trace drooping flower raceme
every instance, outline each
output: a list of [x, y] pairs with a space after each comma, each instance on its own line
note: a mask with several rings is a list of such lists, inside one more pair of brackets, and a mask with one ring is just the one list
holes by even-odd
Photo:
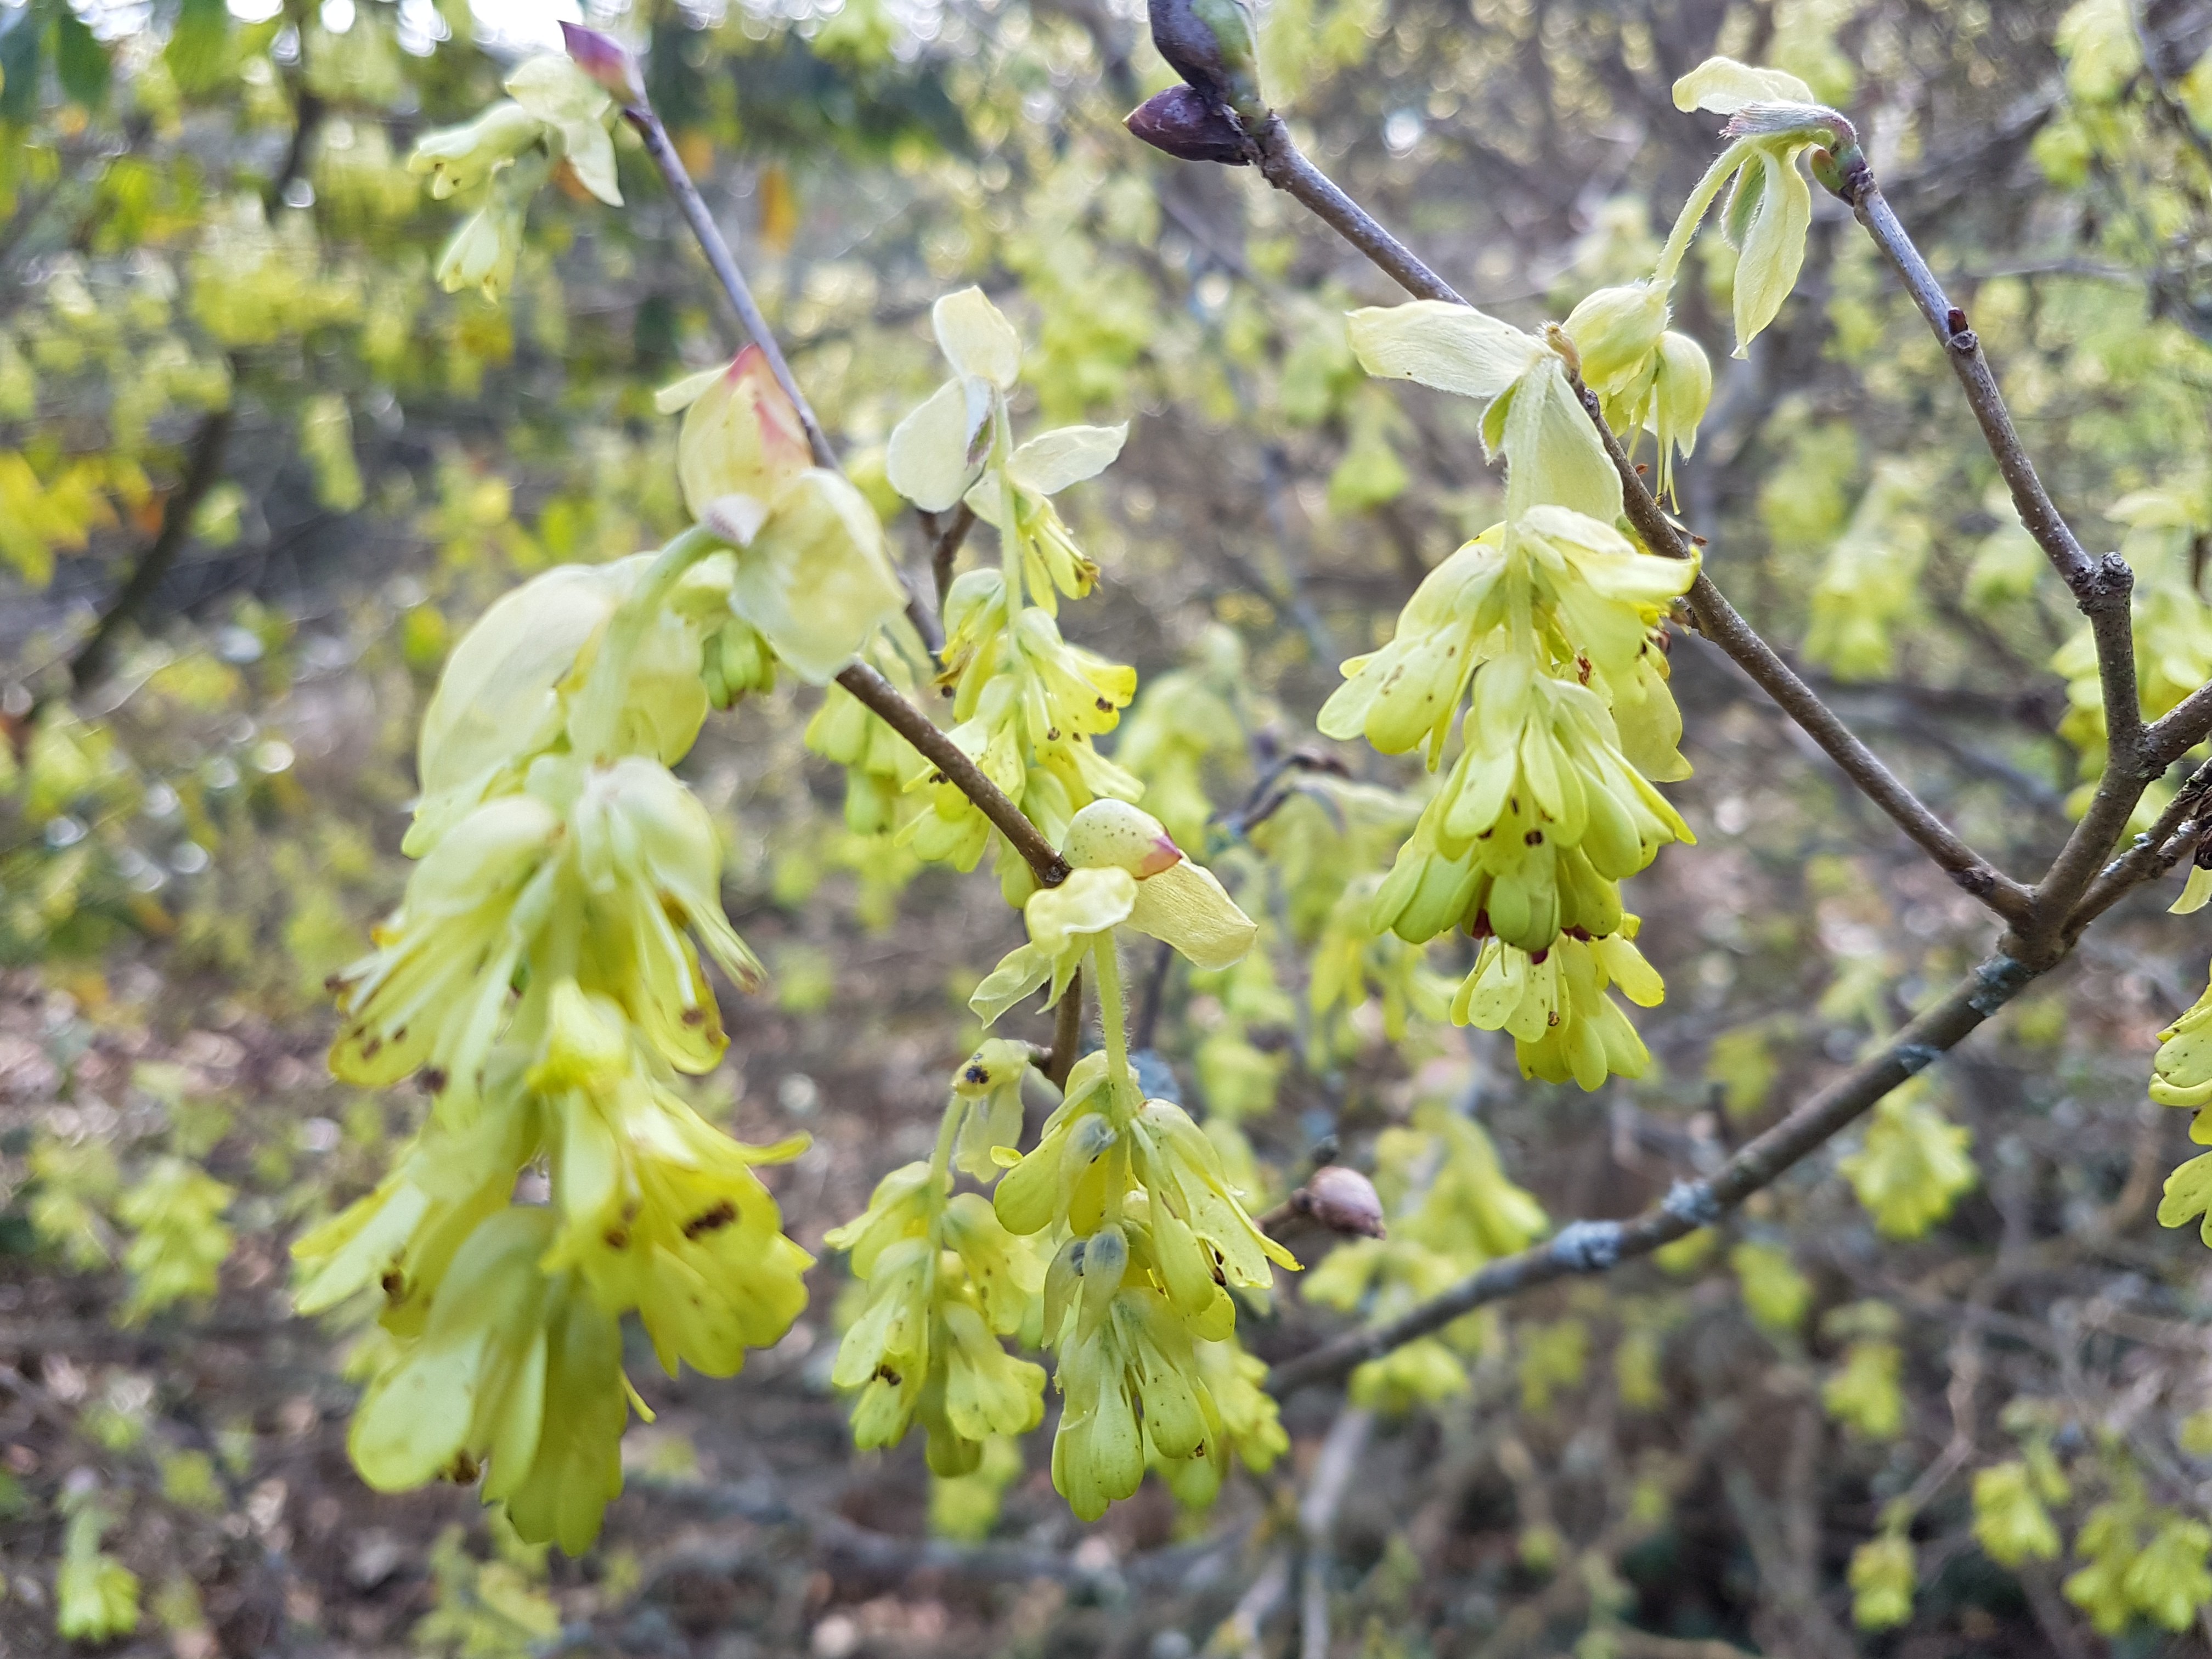
[[[1690, 454], [1713, 386], [1711, 366], [1697, 342], [1668, 328], [1671, 290], [1693, 234], [1723, 188], [1735, 183], [1724, 228], [1740, 251], [1735, 291], [1739, 351], [1771, 322], [1796, 280], [1811, 207], [1801, 158], [1838, 180], [1856, 135], [1793, 76], [1714, 58], [1675, 84], [1677, 106], [1730, 114], [1729, 145], [1697, 187], [1650, 277], [1589, 294], [1564, 323], [1532, 334], [1467, 306], [1427, 300], [1350, 313], [1353, 353], [1371, 375], [1405, 379], [1480, 401], [1485, 447], [1506, 465], [1505, 519], [1429, 573], [1381, 649], [1351, 659], [1318, 724], [1328, 736], [1365, 738], [1385, 754], [1421, 748], [1436, 770], [1458, 724], [1461, 751], [1373, 899], [1369, 925], [1417, 944], [1456, 926], [1486, 942], [1453, 1006], [1454, 1018], [1513, 1031], [1523, 1073], [1593, 1088], [1609, 1074], [1641, 1073], [1649, 1058], [1609, 991], [1649, 1005], [1663, 988], [1635, 946], [1618, 885], [1689, 829], [1652, 786], [1688, 775], [1666, 667], [1666, 612], [1696, 581], [1695, 560], [1663, 559], [1625, 535], [1623, 477], [1643, 431], [1656, 436], [1660, 493], [1672, 496], [1676, 458]], [[1612, 452], [1581, 394], [1626, 448]]]
[[[582, 1549], [620, 1483], [619, 1439], [630, 1407], [617, 1322], [635, 1310], [662, 1364], [726, 1376], [785, 1333], [804, 1304], [806, 1255], [782, 1235], [780, 1212], [755, 1167], [793, 1155], [803, 1143], [748, 1149], [710, 1125], [677, 1090], [678, 1074], [709, 1072], [727, 1046], [706, 962], [748, 987], [762, 970], [721, 910], [722, 838], [707, 811], [669, 769], [692, 746], [709, 705], [772, 682], [778, 667], [821, 684], [867, 646], [904, 602], [872, 510], [842, 475], [816, 466], [791, 403], [755, 350], [678, 388], [680, 483], [697, 524], [660, 550], [605, 566], [550, 570], [494, 605], [453, 651], [424, 720], [418, 761], [423, 793], [404, 846], [420, 862], [372, 952], [334, 978], [344, 1018], [331, 1060], [340, 1078], [371, 1087], [416, 1078], [436, 1103], [420, 1139], [378, 1188], [298, 1240], [301, 1309], [315, 1312], [371, 1286], [382, 1291], [384, 1347], [349, 1441], [363, 1477], [386, 1490], [478, 1474], [526, 1537]], [[502, 114], [437, 173], [467, 189], [520, 128]], [[514, 1202], [517, 1170], [542, 1158], [552, 1180], [549, 1205]], [[516, 96], [575, 158], [589, 144], [523, 94]], [[605, 96], [593, 90], [577, 119], [597, 120]]]
[[[943, 297], [932, 312], [938, 343], [956, 373], [892, 432], [886, 465], [891, 484], [925, 511], [942, 512], [963, 502], [1000, 535], [1000, 565], [962, 573], [945, 596], [942, 685], [953, 692], [953, 740], [1049, 839], [1057, 841], [1077, 811], [1102, 797], [1134, 802], [1144, 787], [1133, 775], [1096, 751], [1093, 738], [1113, 729], [1136, 689], [1136, 673], [1066, 641], [1056, 623], [1060, 598], [1088, 594], [1098, 568], [1080, 552], [1049, 497], [1101, 471], [1118, 455], [1127, 428], [1070, 425], [1013, 444], [1006, 400], [1019, 374], [1020, 343], [1011, 325], [978, 288]], [[931, 768], [920, 767], [913, 778], [927, 805], [900, 831], [921, 858], [972, 869], [991, 842], [992, 827], [975, 804]], [[1029, 867], [1002, 842], [997, 868], [1008, 902], [1021, 903], [1033, 886]]]
[[1257, 931], [1209, 872], [1190, 862], [1151, 816], [1117, 800], [1098, 800], [1073, 816], [1061, 848], [1073, 869], [1065, 884], [1034, 893], [1024, 907], [1030, 939], [1003, 961], [971, 1000], [988, 1022], [1042, 985], [1056, 1000], [1080, 967], [1096, 976], [1107, 1048], [1078, 1061], [1036, 1147], [1013, 1163], [999, 1182], [993, 1206], [1009, 1233], [1044, 1238], [1053, 1252], [1043, 1289], [1043, 1339], [1059, 1355], [1058, 1383], [1066, 1401], [1054, 1448], [1054, 1480], [1079, 1516], [1092, 1518], [1136, 1489], [1149, 1462], [1170, 1468], [1206, 1461], [1211, 1473], [1185, 1480], [1183, 1491], [1211, 1490], [1233, 1449], [1252, 1464], [1273, 1455], [1273, 1418], [1240, 1359], [1218, 1353], [1201, 1361], [1200, 1345], [1230, 1341], [1237, 1321], [1231, 1290], [1265, 1291], [1276, 1266], [1295, 1267], [1295, 1259], [1258, 1230], [1227, 1177], [1217, 1147], [1176, 1103], [1146, 1097], [1126, 1052], [1115, 932], [1124, 926], [1168, 942], [1200, 968], [1226, 968], [1248, 951]]
[[474, 210], [449, 240], [437, 264], [437, 280], [448, 291], [473, 287], [494, 301], [511, 283], [520, 252], [527, 204], [555, 165], [564, 165], [584, 188], [609, 205], [622, 204], [614, 149], [606, 125], [613, 100], [563, 55], [549, 53], [526, 58], [506, 79], [509, 100], [495, 105], [466, 125], [424, 134], [409, 158], [409, 171], [428, 178], [431, 195], [440, 201], [458, 196]]
[[987, 1042], [957, 1073], [933, 1158], [895, 1170], [878, 1182], [863, 1216], [826, 1236], [828, 1244], [849, 1252], [853, 1270], [866, 1286], [862, 1309], [844, 1335], [831, 1375], [836, 1386], [858, 1391], [853, 1421], [855, 1443], [863, 1448], [897, 1443], [918, 1418], [926, 1426], [929, 1468], [940, 1477], [965, 1474], [977, 1468], [988, 1437], [1024, 1434], [1042, 1421], [1044, 1371], [1006, 1352], [1000, 1339], [1023, 1330], [1042, 1283], [1043, 1267], [1028, 1243], [1008, 1232], [982, 1195], [951, 1192], [954, 1167], [982, 1178], [998, 1173], [990, 1150], [1020, 1138], [1020, 1087], [1030, 1066], [1024, 1045]]
[[1657, 1000], [1659, 982], [1632, 944], [1618, 885], [1689, 830], [1649, 781], [1685, 775], [1659, 626], [1666, 603], [1688, 588], [1695, 567], [1642, 552], [1613, 527], [1557, 505], [1538, 504], [1464, 546], [1425, 578], [1382, 649], [1343, 665], [1347, 679], [1323, 708], [1318, 724], [1331, 737], [1364, 736], [1386, 754], [1423, 746], [1434, 767], [1463, 708], [1460, 753], [1370, 902], [1369, 926], [1418, 944], [1455, 927], [1488, 942], [1452, 1007], [1455, 1020], [1513, 1031], [1524, 1071], [1594, 1088], [1607, 1074], [1638, 1074], [1649, 1057], [1607, 992], [1613, 985], [1640, 1003]]
[[1671, 283], [1701, 220], [1723, 190], [1734, 184], [1723, 216], [1723, 234], [1738, 252], [1733, 301], [1737, 338], [1735, 356], [1745, 356], [1750, 342], [1771, 322], [1793, 288], [1801, 268], [1811, 217], [1811, 189], [1797, 162], [1810, 151], [1817, 163], [1833, 167], [1857, 143], [1854, 129], [1839, 113], [1819, 104], [1804, 82], [1782, 70], [1750, 67], [1723, 56], [1709, 59], [1675, 82], [1672, 92], [1677, 109], [1727, 114], [1729, 144], [1692, 191], [1661, 255], [1656, 276]]

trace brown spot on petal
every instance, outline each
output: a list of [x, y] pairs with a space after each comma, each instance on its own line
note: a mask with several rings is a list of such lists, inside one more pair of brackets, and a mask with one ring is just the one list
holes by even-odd
[[705, 1014], [703, 1008], [695, 1006], [684, 1010], [681, 1017], [682, 1022], [685, 1026], [696, 1027], [704, 1023]]
[[618, 1251], [626, 1249], [630, 1241], [630, 1236], [626, 1227], [617, 1226], [607, 1230], [603, 1234], [603, 1241], [609, 1249]]
[[426, 1091], [433, 1095], [441, 1093], [449, 1083], [448, 1074], [441, 1068], [434, 1066], [424, 1067], [418, 1075], [418, 1082]]
[[1532, 847], [1542, 844], [1544, 838], [1541, 830], [1531, 830], [1524, 834], [1524, 844]]
[[737, 1218], [737, 1208], [730, 1200], [724, 1199], [684, 1224], [682, 1230], [687, 1239], [695, 1240], [705, 1234], [717, 1231], [734, 1222]]
[[902, 1377], [898, 1371], [888, 1364], [880, 1364], [874, 1374], [876, 1380], [882, 1380], [896, 1389], [902, 1384]]

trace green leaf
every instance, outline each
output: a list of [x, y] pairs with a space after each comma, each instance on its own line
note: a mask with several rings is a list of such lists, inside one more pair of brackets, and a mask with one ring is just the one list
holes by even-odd
[[1731, 246], [1741, 249], [1765, 193], [1767, 170], [1755, 160], [1740, 170], [1725, 211], [1723, 226], [1724, 238]]
[[44, 20], [33, 8], [25, 8], [0, 21], [0, 122], [19, 126], [28, 125], [36, 115], [41, 70]]
[[96, 110], [105, 103], [111, 77], [111, 64], [107, 52], [87, 24], [65, 5], [53, 5], [56, 67], [61, 87], [67, 98], [89, 110]]
[[182, 0], [178, 18], [163, 56], [179, 88], [189, 95], [209, 92], [220, 81], [228, 64], [227, 49], [230, 23], [228, 0]]
[[1743, 356], [1749, 342], [1770, 324], [1793, 289], [1802, 264], [1811, 216], [1810, 187], [1796, 164], [1794, 149], [1765, 150], [1758, 161], [1766, 177], [1745, 224], [1735, 283], [1735, 310], [1738, 337], [1737, 356]]

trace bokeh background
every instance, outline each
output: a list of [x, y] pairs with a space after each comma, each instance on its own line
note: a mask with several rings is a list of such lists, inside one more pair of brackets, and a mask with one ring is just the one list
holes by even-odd
[[[2202, 990], [2206, 945], [2197, 925], [2132, 898], [2087, 945], [1920, 1085], [1906, 1129], [1855, 1132], [1731, 1221], [1606, 1279], [1549, 1289], [1453, 1328], [1441, 1376], [1410, 1364], [1347, 1404], [1340, 1389], [1284, 1401], [1292, 1452], [1182, 1514], [1163, 1488], [1076, 1524], [1047, 1480], [1041, 1437], [934, 1483], [916, 1447], [856, 1456], [826, 1377], [845, 1280], [821, 1233], [859, 1212], [874, 1179], [927, 1152], [950, 1068], [975, 1040], [964, 999], [1019, 934], [987, 875], [922, 869], [892, 840], [846, 825], [837, 769], [808, 753], [814, 693], [788, 687], [716, 719], [685, 770], [727, 831], [727, 908], [775, 974], [757, 998], [724, 995], [734, 1043], [701, 1100], [744, 1138], [816, 1137], [773, 1174], [793, 1237], [822, 1255], [812, 1308], [778, 1347], [726, 1382], [631, 1370], [657, 1414], [626, 1445], [630, 1488], [580, 1560], [523, 1547], [441, 1487], [404, 1498], [367, 1492], [344, 1460], [362, 1311], [303, 1322], [290, 1313], [286, 1247], [371, 1182], [421, 1115], [410, 1091], [375, 1098], [323, 1071], [325, 978], [404, 882], [413, 728], [450, 641], [520, 579], [652, 545], [679, 527], [673, 422], [651, 394], [735, 347], [696, 252], [636, 144], [619, 133], [619, 211], [554, 186], [495, 304], [430, 279], [454, 219], [404, 159], [415, 137], [483, 108], [518, 55], [557, 44], [554, 0], [7, 0], [0, 4], [0, 1653], [70, 1652], [57, 1605], [72, 1571], [116, 1604], [110, 1651], [216, 1655], [2144, 1655], [2203, 1652], [2212, 1492], [2212, 1255], [2154, 1218], [2160, 1182], [2192, 1149], [2143, 1091], [2155, 1034]], [[1521, 1079], [1504, 1038], [1451, 1027], [1437, 990], [1471, 959], [1449, 940], [1423, 953], [1364, 941], [1363, 884], [1386, 866], [1425, 787], [1417, 766], [1316, 738], [1312, 712], [1425, 572], [1499, 509], [1468, 405], [1360, 374], [1341, 314], [1395, 298], [1382, 278], [1260, 179], [1167, 159], [1131, 140], [1119, 117], [1170, 78], [1127, 0], [636, 1], [588, 17], [646, 52], [647, 84], [798, 368], [911, 569], [928, 537], [880, 481], [884, 437], [942, 370], [927, 328], [930, 303], [980, 282], [1018, 319], [1032, 417], [1132, 423], [1121, 461], [1060, 504], [1103, 571], [1070, 635], [1144, 671], [1126, 723], [1162, 814], [1252, 897], [1267, 950], [1249, 971], [1164, 975], [1149, 1035], [1193, 1109], [1241, 1124], [1278, 1196], [1316, 1149], [1377, 1173], [1395, 1222], [1429, 1254], [1396, 1280], [1335, 1275], [1346, 1307], [1285, 1289], [1247, 1340], [1270, 1359], [1502, 1248], [1483, 1218], [1620, 1216], [1708, 1167], [1908, 1014], [1987, 948], [1992, 928], [1718, 654], [1679, 632], [1671, 659], [1695, 769], [1671, 794], [1697, 830], [1632, 886], [1644, 947], [1670, 985], [1638, 1019], [1656, 1060], [1591, 1096]], [[1647, 268], [1716, 143], [1715, 121], [1675, 112], [1671, 81], [1714, 51], [1781, 65], [1850, 111], [1887, 193], [1981, 334], [2054, 493], [2086, 539], [2135, 558], [2157, 697], [2212, 678], [2212, 8], [2189, 0], [1273, 0], [1261, 10], [1268, 91], [1311, 154], [1471, 299], [1526, 325]], [[2094, 681], [2075, 617], [2006, 506], [1938, 349], [1846, 215], [1818, 203], [1804, 275], [1777, 326], [1727, 358], [1731, 253], [1702, 241], [1677, 292], [1677, 325], [1706, 344], [1718, 372], [1694, 460], [1682, 470], [1683, 519], [1708, 540], [1708, 568], [1923, 797], [2009, 871], [2030, 877], [2063, 840], [2085, 763], [2094, 775]], [[2016, 1468], [2053, 1521], [2055, 1556], [1991, 1545], [1978, 1475]], [[2120, 1582], [2170, 1538], [2167, 1562], [2139, 1595]]]

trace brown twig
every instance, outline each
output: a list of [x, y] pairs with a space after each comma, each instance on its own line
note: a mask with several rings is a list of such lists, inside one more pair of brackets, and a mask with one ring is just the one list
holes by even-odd
[[234, 401], [205, 414], [190, 441], [183, 477], [165, 502], [160, 528], [90, 633], [73, 653], [69, 666], [72, 687], [80, 694], [98, 682], [105, 672], [118, 633], [135, 621], [154, 596], [190, 538], [191, 523], [199, 506], [222, 476], [225, 452], [235, 417]]
[[[1699, 635], [1729, 655], [1833, 760], [1852, 782], [1964, 890], [2014, 926], [2028, 919], [2033, 896], [2027, 887], [1999, 871], [1948, 827], [1860, 740], [1824, 701], [1740, 615], [1702, 572], [1686, 599]], [[1647, 548], [1665, 556], [1687, 559], [1696, 551], [1687, 536], [1663, 510], [1602, 416], [1598, 401], [1577, 376], [1573, 384], [1621, 479], [1626, 514]]]
[[2014, 427], [1990, 364], [1965, 311], [1954, 307], [1862, 161], [1844, 172], [1837, 192], [1891, 262], [1946, 353], [2008, 488], [2019, 518], [2066, 584], [2090, 624], [2097, 656], [2107, 734], [2106, 771], [2088, 811], [2035, 890], [2035, 910], [2021, 932], [2028, 950], [2040, 957], [2057, 948], [2069, 916], [2104, 865], [2148, 781], [2162, 769], [2141, 716], [2132, 627], [2132, 569], [2117, 551], [2095, 558], [2084, 548], [2045, 489]]
[[[641, 90], [623, 103], [623, 114], [639, 135], [747, 337], [760, 349], [776, 382], [797, 412], [817, 465], [832, 471], [842, 470], [836, 452], [757, 303], [726, 241], [676, 149], [657, 112]], [[899, 579], [908, 592], [907, 614], [933, 653], [941, 647], [942, 637], [937, 617], [902, 569]]]
[[2145, 763], [2154, 776], [2161, 773], [2212, 732], [2212, 684], [2200, 688], [2148, 728], [2145, 734]]
[[926, 515], [925, 521], [930, 527], [933, 537], [930, 565], [937, 602], [941, 611], [952, 581], [952, 567], [962, 547], [977, 520], [974, 510], [963, 499], [953, 511], [951, 519], [940, 529], [936, 526], [936, 515]]
[[1822, 1145], [1991, 1017], [2035, 977], [2037, 969], [2001, 953], [1983, 963], [1875, 1054], [1818, 1091], [1788, 1116], [1738, 1151], [1709, 1179], [1678, 1183], [1662, 1200], [1628, 1220], [1577, 1221], [1565, 1225], [1549, 1243], [1490, 1263], [1450, 1290], [1383, 1324], [1346, 1334], [1306, 1354], [1277, 1365], [1267, 1378], [1270, 1391], [1283, 1396], [1299, 1387], [1331, 1381], [1364, 1362], [1443, 1327], [1474, 1308], [1573, 1274], [1604, 1272], [1713, 1222]]
[[953, 784], [976, 805], [1021, 855], [1042, 884], [1055, 886], [1066, 878], [1068, 866], [1034, 823], [982, 771], [978, 764], [901, 694], [878, 670], [857, 660], [838, 673], [837, 683], [889, 725], [933, 764], [942, 779]]
[[[857, 660], [839, 672], [836, 682], [897, 732], [987, 816], [1045, 885], [1055, 885], [1066, 878], [1068, 866], [1039, 830], [976, 764], [872, 666]], [[817, 464], [836, 470], [838, 461], [724, 240], [657, 115], [641, 93], [624, 105], [624, 114], [639, 132], [735, 312], [800, 416]], [[942, 643], [936, 617], [908, 585], [908, 615], [933, 652]]]
[[1296, 145], [1279, 117], [1270, 115], [1249, 134], [1256, 166], [1272, 185], [1298, 200], [1407, 291], [1419, 297], [1465, 304], [1461, 295], [1310, 161]]
[[2084, 893], [2065, 923], [2065, 936], [2069, 941], [2132, 888], [2162, 877], [2191, 851], [2204, 825], [2204, 812], [2208, 795], [2212, 795], [2212, 762], [2208, 762], [2189, 776], [2154, 827], [2136, 837], [2130, 849], [2103, 869]]
[[1042, 1067], [1048, 1079], [1056, 1087], [1064, 1090], [1073, 1065], [1079, 1055], [1085, 1012], [1085, 981], [1080, 969], [1073, 975], [1056, 1007], [1053, 1046]]

